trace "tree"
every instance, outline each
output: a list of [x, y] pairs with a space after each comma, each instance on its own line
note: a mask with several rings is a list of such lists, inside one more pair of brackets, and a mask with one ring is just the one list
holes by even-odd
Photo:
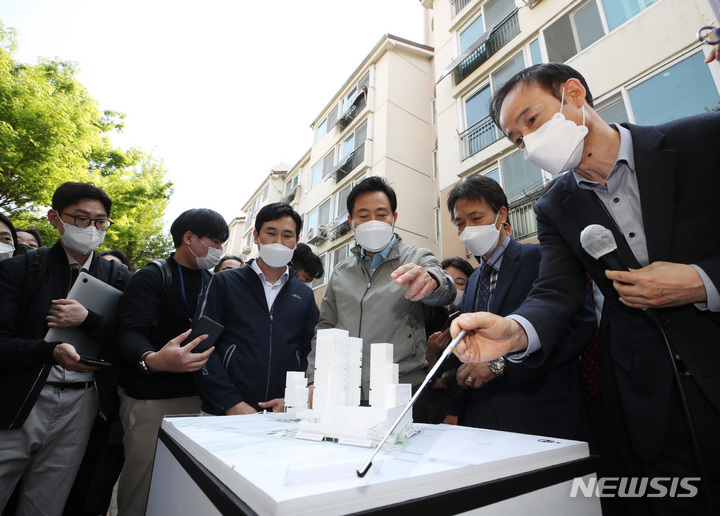
[[108, 231], [103, 248], [117, 248], [127, 253], [133, 263], [143, 265], [147, 261], [166, 254], [170, 246], [169, 237], [163, 234], [163, 216], [173, 190], [161, 161], [137, 149], [122, 150], [111, 145], [109, 133], [122, 130], [124, 115], [113, 111], [101, 111], [85, 87], [76, 80], [77, 66], [71, 62], [41, 59], [35, 66], [19, 63], [12, 58], [16, 47], [16, 32], [0, 23], [0, 210], [7, 213], [18, 227], [32, 227], [40, 230], [50, 246], [57, 237], [57, 232], [45, 220], [54, 190], [65, 181], [90, 181], [105, 190], [113, 200], [112, 218], [117, 223]]

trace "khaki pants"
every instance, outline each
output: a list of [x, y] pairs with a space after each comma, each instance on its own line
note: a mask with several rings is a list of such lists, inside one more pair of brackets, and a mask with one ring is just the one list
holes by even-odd
[[137, 400], [128, 396], [120, 389], [121, 404], [120, 409], [120, 417], [124, 431], [123, 443], [125, 452], [125, 462], [119, 478], [117, 501], [119, 516], [144, 516], [149, 492], [158, 432], [164, 416], [176, 414], [200, 414], [201, 401], [199, 397], [190, 397], [155, 400]]
[[63, 389], [45, 385], [22, 428], [14, 430], [0, 430], [0, 513], [4, 507], [18, 481], [22, 482], [16, 515], [41, 515], [46, 516], [61, 515], [67, 498], [84, 455], [90, 432], [98, 409], [97, 394], [92, 384], [84, 389]]

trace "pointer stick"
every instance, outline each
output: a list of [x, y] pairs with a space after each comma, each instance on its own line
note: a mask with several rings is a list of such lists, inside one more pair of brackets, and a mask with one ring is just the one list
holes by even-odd
[[446, 357], [450, 355], [458, 343], [466, 334], [466, 330], [461, 330], [455, 338], [451, 341], [425, 379], [400, 415], [372, 454], [356, 471], [357, 475], [363, 478], [371, 466], [373, 459], [406, 414], [413, 405], [421, 393], [424, 388], [432, 378]]

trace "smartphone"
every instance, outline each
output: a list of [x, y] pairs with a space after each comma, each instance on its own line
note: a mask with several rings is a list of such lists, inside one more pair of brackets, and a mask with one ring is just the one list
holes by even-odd
[[224, 329], [224, 326], [203, 315], [192, 329], [191, 333], [181, 345], [184, 346], [188, 344], [198, 337], [206, 334], [209, 336], [191, 351], [194, 353], [201, 353], [212, 347]]
[[84, 356], [81, 355], [79, 362], [85, 365], [92, 366], [107, 368], [112, 366], [111, 362], [107, 362], [102, 360]]
[[449, 328], [453, 320], [458, 317], [461, 313], [460, 311], [456, 311], [448, 316], [447, 320], [444, 325], [441, 331], [444, 331]]

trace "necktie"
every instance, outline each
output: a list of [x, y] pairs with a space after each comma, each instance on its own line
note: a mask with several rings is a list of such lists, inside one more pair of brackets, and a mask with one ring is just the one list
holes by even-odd
[[492, 268], [486, 261], [481, 265], [480, 272], [480, 277], [478, 283], [477, 293], [474, 307], [475, 311], [487, 311], [490, 293], [490, 277]]

